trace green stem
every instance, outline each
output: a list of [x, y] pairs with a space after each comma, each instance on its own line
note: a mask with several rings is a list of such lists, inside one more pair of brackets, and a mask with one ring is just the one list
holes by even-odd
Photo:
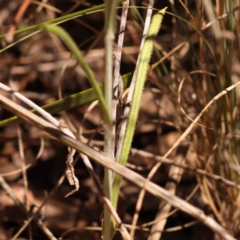
[[[70, 20], [72, 20], [79, 17], [97, 12], [102, 11], [105, 9], [105, 4], [100, 4], [102, 5], [99, 5], [92, 7], [76, 12], [70, 14], [57, 18], [47, 21], [40, 24], [46, 24], [44, 23], [51, 24], [60, 24]], [[22, 29], [16, 30], [14, 33], [15, 35], [18, 34], [28, 31], [32, 30], [37, 29], [39, 28], [39, 24], [36, 24]], [[0, 39], [5, 38], [6, 34], [1, 34], [0, 37]], [[119, 2], [123, 2], [125, 0], [119, 0]]]
[[[149, 30], [147, 34], [146, 40], [140, 53], [140, 57], [139, 66], [137, 70], [136, 77], [136, 82], [133, 94], [130, 111], [128, 118], [127, 126], [123, 142], [122, 149], [120, 154], [119, 163], [125, 166], [127, 161], [135, 129], [138, 114], [140, 105], [140, 102], [143, 90], [144, 84], [148, 70], [148, 65], [152, 52], [154, 40], [158, 32], [164, 15], [166, 10], [166, 8], [154, 15]], [[114, 179], [113, 186], [113, 205], [116, 209], [118, 199], [118, 195], [120, 187], [120, 183], [122, 178], [120, 175], [116, 175]]]
[[[113, 85], [112, 79], [113, 75], [112, 70], [113, 62], [112, 64], [113, 52], [113, 44], [115, 33], [115, 28], [117, 0], [106, 0], [105, 19], [105, 40], [104, 38], [105, 46], [105, 89], [104, 89], [106, 104], [111, 117], [112, 115]], [[115, 224], [109, 211], [106, 205], [104, 205], [104, 210], [103, 233], [103, 239], [108, 240], [112, 239], [115, 231]], [[105, 133], [104, 140], [105, 142], [104, 147], [105, 155], [110, 158], [114, 160], [114, 140], [112, 134], [112, 128], [105, 126]], [[107, 198], [112, 202], [112, 171], [105, 167], [104, 174], [104, 190]]]

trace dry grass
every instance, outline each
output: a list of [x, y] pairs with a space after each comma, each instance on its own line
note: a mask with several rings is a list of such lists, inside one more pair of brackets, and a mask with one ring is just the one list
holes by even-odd
[[[240, 1], [219, 0], [215, 6], [209, 1], [190, 1], [187, 6], [182, 0], [174, 1], [157, 1], [153, 7], [160, 8], [167, 6], [170, 14], [165, 16], [152, 59], [152, 69], [145, 86], [138, 123], [129, 158], [128, 167], [173, 194], [195, 206], [214, 219], [231, 235], [238, 239], [240, 235], [239, 223], [240, 215], [238, 200], [239, 196], [238, 174], [239, 170], [239, 86], [239, 24], [240, 18], [239, 11]], [[72, 188], [60, 177], [64, 175], [67, 149], [49, 134], [28, 123], [24, 122], [0, 128], [0, 176], [4, 178], [12, 194], [12, 198], [6, 195], [6, 189], [0, 191], [0, 239], [11, 239], [42, 204], [41, 215], [47, 220], [36, 219], [20, 236], [24, 239], [47, 239], [45, 235], [48, 229], [56, 238], [71, 239], [99, 239], [101, 234], [101, 213], [103, 209], [103, 202], [100, 194], [81, 159], [75, 164], [75, 173], [81, 185], [78, 192], [66, 199], [64, 197]], [[0, 54], [0, 81], [39, 105], [43, 105], [63, 97], [86, 89], [90, 86], [81, 68], [77, 65], [76, 61], [57, 37], [44, 34], [38, 34], [13, 46]], [[118, 213], [134, 239], [221, 239], [218, 235], [195, 219], [179, 210], [170, 202], [161, 201], [146, 192], [148, 187], [140, 189], [123, 179]], [[71, 35], [85, 55], [86, 60], [100, 82], [104, 81], [103, 21], [104, 17], [102, 13], [95, 13], [61, 24]], [[103, 129], [101, 125], [101, 116], [97, 105], [90, 105], [54, 115], [65, 119], [73, 132], [84, 143], [101, 153], [103, 145]], [[91, 6], [93, 2], [56, 1], [54, 5], [42, 2], [32, 1], [22, 18], [17, 23], [17, 28], [22, 28]], [[142, 26], [139, 16], [145, 16], [146, 10], [129, 9], [122, 54], [121, 74], [134, 70], [141, 37]], [[0, 32], [6, 33], [15, 19], [18, 6], [15, 1], [0, 2]], [[93, 163], [94, 171], [102, 181], [103, 169], [99, 164]], [[11, 114], [1, 106], [1, 119], [7, 118]], [[119, 103], [117, 122], [120, 122], [123, 108]], [[6, 39], [1, 39], [1, 48], [8, 46]], [[15, 42], [26, 34], [14, 35]], [[5, 92], [1, 91], [2, 96], [12, 97]], [[18, 104], [22, 104], [17, 99], [11, 98]], [[122, 238], [117, 232], [115, 239]]]

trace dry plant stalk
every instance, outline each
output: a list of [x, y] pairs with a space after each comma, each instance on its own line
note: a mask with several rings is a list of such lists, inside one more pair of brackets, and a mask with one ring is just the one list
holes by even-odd
[[[11, 188], [2, 176], [0, 176], [0, 185], [8, 196], [9, 196], [18, 207], [25, 212], [29, 213], [27, 209], [24, 205], [18, 198], [14, 193]], [[49, 238], [49, 239], [56, 240], [56, 239], [49, 229], [46, 227], [40, 219], [36, 220], [35, 221], [38, 226]], [[37, 212], [27, 219], [26, 224], [26, 228], [29, 224], [39, 212], [38, 210]], [[17, 239], [13, 237], [12, 240]]]
[[[19, 93], [14, 91], [10, 88], [0, 83], [0, 88], [10, 93], [16, 97], [32, 107], [39, 113], [47, 120], [55, 126], [57, 125], [60, 130], [65, 134], [75, 139], [77, 138], [74, 135], [69, 129], [65, 121], [66, 120], [61, 119], [58, 121], [54, 118], [48, 113], [44, 110], [28, 99]], [[115, 221], [122, 235], [124, 240], [131, 240], [131, 238], [118, 215], [114, 209], [111, 203], [108, 198], [106, 198], [104, 193], [101, 188], [96, 176], [95, 175], [93, 169], [89, 160], [87, 156], [83, 154], [80, 154], [89, 171], [94, 180], [95, 183], [104, 201]], [[66, 158], [66, 164], [67, 168], [65, 174], [67, 178], [70, 185], [76, 187], [64, 197], [67, 197], [78, 191], [80, 185], [78, 180], [74, 172], [73, 161], [73, 157], [76, 152], [75, 148], [68, 147], [68, 151], [69, 153]], [[41, 220], [37, 221], [37, 223], [44, 232], [48, 236], [50, 236], [50, 239], [56, 239], [49, 230], [45, 227]], [[21, 202], [16, 201], [19, 199], [15, 198], [13, 194], [8, 193], [12, 191], [6, 191], [14, 201], [21, 205]], [[34, 218], [29, 218], [27, 222], [29, 223]], [[0, 175], [0, 179], [4, 180]]]
[[[66, 124], [64, 120], [63, 119], [57, 120], [50, 114], [40, 107], [24, 96], [18, 92], [16, 92], [9, 87], [1, 83], [0, 84], [0, 89], [1, 89], [8, 92], [35, 110], [47, 120], [51, 123], [56, 126], [61, 130], [67, 135], [75, 139], [76, 139], [72, 132], [68, 129]], [[75, 186], [75, 189], [65, 196], [65, 198], [79, 190], [79, 182], [75, 175], [74, 170], [74, 168], [72, 164], [73, 162], [73, 157], [76, 151], [76, 150], [69, 147], [68, 150], [69, 154], [67, 155], [66, 162], [67, 169], [66, 169], [65, 173], [69, 183], [71, 186]]]
[[115, 221], [116, 225], [121, 233], [124, 240], [130, 240], [132, 239], [129, 234], [126, 228], [123, 224], [119, 216], [116, 211], [112, 205], [111, 201], [106, 197], [104, 192], [98, 179], [94, 171], [91, 163], [88, 157], [84, 154], [80, 153], [80, 155], [84, 163], [88, 170], [88, 171], [92, 178], [104, 202], [112, 216]]
[[[227, 231], [212, 218], [208, 216], [200, 209], [193, 206], [187, 202], [174, 195], [170, 193], [166, 190], [147, 180], [138, 174], [133, 171], [128, 169], [113, 161], [109, 158], [94, 150], [88, 146], [65, 134], [61, 131], [54, 125], [39, 117], [5, 97], [0, 94], [0, 101], [1, 105], [12, 112], [28, 122], [32, 123], [37, 127], [49, 133], [58, 140], [82, 153], [95, 160], [95, 161], [103, 166], [108, 168], [132, 182], [141, 188], [145, 185], [146, 190], [153, 195], [166, 201], [175, 207], [203, 222], [207, 226], [224, 239], [229, 240], [236, 240]], [[237, 85], [232, 85], [228, 90], [233, 89]], [[25, 225], [21, 228], [21, 232], [25, 227], [26, 229], [27, 224], [23, 224]], [[221, 93], [221, 95], [226, 94], [226, 90]], [[32, 216], [30, 219], [33, 220]]]
[[[153, 225], [151, 229], [150, 235], [148, 239], [151, 240], [161, 239], [162, 233], [165, 227], [168, 217], [170, 211], [172, 206], [170, 204], [163, 202], [161, 202], [158, 207], [159, 211], [157, 213], [155, 218], [156, 222]], [[172, 165], [169, 171], [168, 177], [172, 180], [168, 182], [167, 182], [165, 187], [170, 193], [175, 194], [179, 182], [180, 182], [182, 175], [183, 171], [184, 170], [176, 166]], [[188, 142], [184, 142], [180, 145], [179, 145], [175, 159], [176, 164], [180, 164], [183, 163], [187, 153], [189, 146]]]
[[31, 0], [23, 0], [23, 1], [16, 14], [14, 20], [14, 22], [10, 27], [5, 39], [9, 43], [13, 42], [14, 36], [14, 31], [16, 30], [17, 24], [21, 21], [22, 17], [24, 14], [26, 10], [31, 2]]

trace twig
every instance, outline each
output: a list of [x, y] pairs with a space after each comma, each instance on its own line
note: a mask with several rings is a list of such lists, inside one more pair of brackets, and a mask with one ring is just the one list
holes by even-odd
[[49, 229], [45, 226], [40, 217], [39, 217], [37, 221], [37, 223], [39, 227], [45, 234], [50, 240], [57, 240], [57, 238], [55, 238], [55, 237]]
[[26, 209], [29, 210], [29, 205], [27, 197], [28, 188], [27, 175], [26, 176], [25, 160], [23, 146], [21, 130], [20, 131], [19, 125], [17, 129], [18, 138], [18, 142], [20, 157], [22, 166], [23, 180], [24, 184], [25, 196], [24, 195], [25, 199]]
[[[4, 173], [0, 173], [0, 177], [5, 177], [17, 174], [22, 172], [22, 168], [19, 169], [18, 169], [8, 172]], [[24, 167], [26, 170], [31, 167], [31, 164], [28, 164], [25, 166]]]
[[175, 160], [170, 159], [147, 152], [142, 150], [134, 149], [132, 147], [131, 151], [132, 155], [137, 155], [148, 158], [151, 158], [157, 161], [162, 163], [176, 166], [184, 169], [187, 170], [195, 172], [197, 174], [205, 176], [210, 178], [216, 181], [219, 181], [225, 184], [230, 187], [240, 190], [240, 185], [237, 184], [233, 182], [218, 175], [217, 175], [210, 173], [209, 173], [205, 170], [197, 168], [192, 168], [188, 165], [184, 164], [179, 164], [175, 162]]
[[[26, 208], [20, 200], [19, 200], [10, 187], [4, 179], [4, 178], [0, 176], [0, 185], [4, 190], [5, 192], [13, 201], [22, 211], [27, 212], [27, 210]], [[29, 216], [27, 217], [29, 217], [24, 226], [24, 228], [22, 227], [18, 232], [12, 239], [12, 240], [17, 239], [17, 238], [21, 233], [29, 224], [37, 215], [40, 211], [41, 208], [39, 208], [37, 212], [32, 215], [31, 217]], [[39, 221], [35, 221], [37, 224], [43, 231], [47, 236], [51, 236], [53, 237], [49, 239], [55, 240], [56, 239], [50, 231], [46, 226], [43, 227], [41, 223]], [[47, 202], [45, 200], [44, 203], [41, 207]], [[51, 191], [53, 192], [55, 189]], [[47, 199], [48, 201], [48, 198]]]
[[[47, 120], [51, 123], [59, 128], [68, 135], [74, 138], [76, 138], [75, 137], [71, 131], [67, 129], [67, 127], [63, 119], [59, 121], [57, 120], [50, 114], [30, 100], [19, 93], [14, 91], [10, 88], [4, 84], [0, 83], [0, 89], [1, 89], [8, 92], [22, 101], [38, 112], [40, 114]], [[75, 189], [65, 196], [66, 197], [72, 194], [78, 190], [79, 188], [79, 182], [74, 173], [74, 169], [72, 164], [73, 162], [73, 157], [76, 151], [74, 149], [68, 148], [69, 154], [68, 153], [66, 162], [67, 168], [65, 172], [68, 180], [69, 184], [75, 186]]]
[[53, 116], [47, 112], [40, 107], [36, 104], [21, 94], [17, 92], [16, 92], [9, 87], [2, 83], [0, 83], [0, 89], [6, 91], [14, 96], [35, 110], [40, 114], [47, 120], [51, 123], [55, 125], [56, 126], [58, 126], [59, 123], [58, 122], [55, 118], [51, 117]]
[[238, 83], [233, 84], [229, 87], [222, 91], [218, 94], [210, 101], [209, 102], [198, 115], [192, 122], [189, 126], [181, 136], [168, 151], [163, 157], [164, 158], [168, 157], [171, 152], [180, 144], [180, 142], [184, 140], [185, 138], [190, 132], [194, 126], [199, 120], [205, 111], [216, 101], [221, 97], [225, 95], [227, 93], [235, 88], [239, 85], [240, 85], [240, 82], [236, 82]]
[[[30, 215], [29, 208], [30, 210], [30, 207], [27, 195], [28, 193], [28, 184], [26, 171], [25, 164], [25, 159], [23, 146], [21, 130], [19, 126], [19, 124], [17, 128], [18, 140], [19, 152], [21, 161], [22, 169], [23, 178], [24, 190], [24, 195], [25, 211], [27, 215], [27, 219], [29, 219]], [[29, 239], [33, 240], [32, 239], [32, 231], [31, 226], [30, 224], [28, 228], [29, 232]]]
[[[150, 234], [148, 239], [150, 240], [154, 240], [161, 239], [162, 233], [167, 221], [167, 216], [169, 213], [171, 209], [171, 205], [169, 203], [161, 202], [158, 208], [159, 210], [154, 218], [157, 219], [163, 218], [159, 221], [156, 221], [153, 225], [151, 229]], [[176, 166], [171, 166], [171, 167], [168, 174], [171, 181], [167, 182], [165, 188], [167, 190], [171, 193], [174, 194], [176, 193], [177, 185], [180, 181], [182, 176], [183, 169], [180, 168]], [[188, 150], [189, 144], [185, 143], [181, 143], [183, 144], [179, 146], [177, 150], [175, 161], [178, 164], [182, 163], [184, 160]], [[145, 193], [145, 190], [141, 190], [141, 192], [144, 191]]]
[[[178, 211], [180, 210], [178, 209], [174, 208], [176, 209], [174, 209], [166, 215], [157, 219], [155, 218], [154, 220], [147, 223], [142, 224], [140, 227], [145, 227], [150, 226], [157, 222], [157, 221], [161, 221], [162, 219], [170, 216], [174, 214]], [[185, 200], [186, 202], [190, 202], [189, 201], [193, 196], [199, 188], [199, 184], [198, 183], [192, 191], [191, 190], [190, 196], [189, 194]], [[167, 229], [162, 230], [164, 231]]]
[[9, 196], [18, 207], [25, 212], [26, 210], [24, 205], [23, 204], [17, 197], [13, 192], [11, 188], [7, 183], [3, 177], [1, 175], [0, 178], [0, 185], [3, 189], [7, 195], [8, 196]]
[[204, 5], [205, 12], [207, 16], [210, 20], [212, 22], [211, 27], [215, 38], [217, 39], [221, 36], [221, 32], [218, 22], [213, 21], [217, 18], [216, 17], [215, 14], [213, 8], [214, 10], [214, 8], [211, 1], [207, 0], [204, 0], [203, 3], [203, 7]]
[[91, 163], [88, 157], [85, 155], [81, 153], [80, 152], [81, 157], [91, 176], [104, 202], [108, 209], [115, 221], [117, 229], [118, 227], [122, 235], [123, 239], [127, 239], [130, 240], [131, 238], [128, 232], [122, 222], [116, 211], [113, 207], [112, 204], [106, 196], [102, 189], [101, 185], [94, 171]]
[[[180, 137], [168, 151], [164, 154], [163, 159], [167, 158], [174, 149], [179, 146], [179, 145], [186, 137], [197, 123], [205, 111], [218, 99], [233, 89], [240, 85], [240, 82], [237, 82], [215, 96], [203, 109], [199, 114], [192, 122], [190, 125]], [[159, 168], [161, 164], [161, 161], [154, 166], [148, 175], [147, 179], [150, 181], [156, 172]]]
[[[216, 233], [223, 238], [227, 240], [237, 240], [229, 234], [223, 227], [218, 224], [215, 220], [208, 216], [206, 216], [202, 210], [193, 206], [185, 201], [174, 195], [157, 185], [151, 182], [147, 181], [147, 184], [145, 178], [134, 172], [124, 167], [105, 156], [82, 143], [68, 136], [61, 131], [54, 125], [49, 123], [43, 119], [35, 115], [24, 108], [13, 102], [0, 94], [0, 101], [1, 105], [12, 112], [28, 122], [32, 123], [37, 127], [49, 133], [59, 141], [71, 147], [93, 159], [98, 163], [114, 171], [136, 185], [141, 188], [145, 185], [146, 190], [150, 193], [157, 197], [166, 201], [175, 207], [197, 219], [201, 221], [210, 228]], [[13, 240], [17, 238], [21, 232], [24, 230], [28, 223], [25, 223], [19, 232], [14, 236]], [[240, 81], [236, 84], [231, 86], [228, 90], [229, 91], [235, 87], [240, 84]], [[45, 203], [46, 199], [40, 207], [38, 213]], [[222, 95], [227, 93], [225, 90]], [[29, 219], [32, 220], [34, 216]]]
[[25, 222], [24, 224], [12, 238], [11, 240], [17, 240], [19, 235], [23, 232], [26, 227], [30, 224], [32, 220], [39, 215], [40, 211], [45, 205], [51, 197], [57, 188], [61, 185], [64, 180], [65, 176], [62, 176], [59, 180], [55, 187], [52, 190], [49, 194], [48, 196], [42, 203], [34, 214], [26, 221]]
[[[121, 98], [123, 90], [123, 84], [120, 73], [120, 68], [122, 52], [123, 44], [124, 37], [127, 19], [128, 12], [129, 0], [125, 0], [123, 3], [122, 14], [120, 24], [118, 39], [117, 48], [114, 54], [114, 70], [113, 93], [113, 101], [112, 106], [113, 116], [111, 117], [114, 117], [113, 121], [116, 120], [116, 109], [118, 97], [120, 96], [120, 98]], [[115, 128], [113, 134], [115, 135]]]
[[14, 23], [11, 25], [5, 38], [8, 43], [11, 43], [12, 42], [14, 37], [14, 33], [16, 29], [17, 25], [20, 21], [21, 20], [23, 15], [25, 12], [31, 1], [32, 0], [23, 0], [23, 1], [16, 14], [14, 19]]
[[[127, 103], [125, 107], [123, 117], [123, 121], [121, 125], [118, 142], [116, 156], [116, 161], [119, 162], [120, 154], [121, 154], [124, 137], [126, 131], [127, 121], [130, 110], [130, 104], [128, 103], [131, 103], [135, 86], [136, 82], [136, 75], [138, 67], [140, 61], [140, 57], [139, 56], [136, 65], [136, 67], [134, 73], [129, 90], [127, 98]], [[140, 52], [142, 48], [143, 47], [150, 24], [152, 12], [152, 10], [154, 2], [155, 1], [151, 0], [149, 2], [147, 13], [145, 20], [144, 30], [143, 31], [143, 35], [140, 47]]]
[[[80, 153], [80, 155], [84, 163], [87, 168], [89, 173], [93, 180], [103, 200], [105, 204], [112, 216], [115, 221], [116, 225], [119, 229], [122, 235], [123, 239], [130, 240], [131, 238], [129, 234], [123, 224], [116, 211], [113, 207], [111, 202], [110, 201], [106, 196], [103, 189], [102, 188], [101, 184], [98, 179], [95, 173], [91, 163], [88, 157], [84, 154]], [[76, 139], [74, 135], [70, 129], [71, 129], [70, 126], [68, 126], [64, 120], [59, 120], [63, 123], [60, 123], [65, 125], [64, 128], [68, 130], [68, 135], [71, 136]]]
[[[125, 0], [123, 3], [122, 14], [120, 24], [118, 39], [117, 48], [114, 54], [113, 53], [114, 58], [114, 62], [113, 89], [112, 111], [112, 119], [113, 123], [115, 123], [112, 130], [112, 140], [114, 143], [113, 145], [115, 150], [116, 127], [116, 125], [117, 117], [116, 119], [117, 113], [117, 103], [119, 98], [121, 99], [123, 91], [123, 82], [122, 78], [120, 74], [120, 69], [122, 53], [123, 43], [126, 25], [126, 23], [128, 12], [129, 0]], [[113, 173], [112, 178], [113, 179], [114, 178], [114, 174]]]

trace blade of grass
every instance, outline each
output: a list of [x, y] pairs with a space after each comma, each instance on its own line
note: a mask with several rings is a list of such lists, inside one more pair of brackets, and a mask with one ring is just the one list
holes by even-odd
[[88, 79], [91, 84], [96, 95], [102, 110], [105, 121], [108, 126], [112, 126], [112, 123], [110, 117], [108, 108], [107, 108], [105, 99], [97, 81], [92, 71], [88, 65], [85, 61], [84, 58], [75, 43], [66, 31], [60, 27], [47, 24], [42, 24], [41, 26], [40, 24], [40, 29], [56, 35], [63, 40], [63, 41], [69, 49], [75, 56], [77, 58], [78, 62], [85, 72], [88, 77]]
[[[88, 89], [80, 92], [69, 96], [46, 105], [42, 106], [43, 109], [52, 114], [78, 107], [79, 107], [94, 101], [98, 99], [96, 94], [93, 88]], [[14, 123], [18, 123], [22, 121], [18, 116], [16, 116], [0, 121], [0, 127], [3, 127]], [[124, 88], [128, 88], [133, 74], [134, 73], [130, 72], [122, 76]], [[101, 90], [102, 92], [103, 90], [103, 84], [100, 84], [99, 86]], [[37, 114], [35, 110], [32, 110], [32, 112]]]
[[[124, 133], [124, 137], [123, 141], [122, 146], [118, 147], [118, 152], [120, 149], [119, 163], [125, 167], [129, 153], [132, 141], [138, 115], [142, 93], [146, 77], [148, 70], [149, 63], [152, 52], [154, 40], [158, 32], [164, 15], [167, 8], [161, 10], [156, 14], [154, 16], [148, 32], [146, 38], [146, 40], [140, 53], [139, 60], [139, 64], [136, 75], [136, 83], [134, 88], [132, 101], [127, 123], [126, 132]], [[113, 205], [116, 209], [117, 204], [119, 189], [120, 188], [121, 176], [116, 175], [114, 179], [113, 186]], [[126, 116], [125, 114], [124, 112], [124, 116]]]
[[[104, 91], [105, 99], [108, 111], [111, 117], [112, 115], [113, 85], [112, 79], [113, 75], [112, 65], [113, 66], [112, 60], [113, 58], [113, 43], [115, 36], [116, 14], [117, 0], [106, 0], [105, 17], [105, 27], [104, 25], [105, 33], [104, 41], [105, 49], [105, 78]], [[108, 240], [112, 239], [114, 235], [115, 231], [115, 224], [113, 220], [110, 212], [106, 205], [104, 207], [104, 217], [102, 235], [103, 233], [103, 239]], [[112, 134], [112, 126], [110, 127], [106, 125], [105, 127], [104, 144], [104, 151], [105, 155], [112, 159], [114, 158], [114, 140]], [[107, 168], [104, 168], [104, 190], [107, 198], [112, 202], [112, 171]]]
[[[97, 100], [97, 98], [92, 88], [91, 88], [84, 91], [71, 95], [70, 96], [65, 98], [43, 106], [42, 108], [49, 112], [50, 113], [56, 113], [62, 111], [68, 110], [73, 108], [78, 107], [91, 102]], [[0, 127], [5, 127], [3, 126], [22, 121], [16, 116], [15, 116], [10, 118], [0, 121]], [[127, 88], [130, 84], [132, 76], [132, 73], [129, 73], [122, 76], [123, 84], [124, 84], [124, 88]], [[175, 16], [180, 20], [192, 26], [197, 32], [204, 40], [207, 45], [207, 43], [204, 38], [203, 35], [195, 27], [182, 18], [178, 16]], [[175, 48], [172, 52], [171, 50], [168, 55], [163, 57], [164, 58], [160, 60], [156, 63], [151, 66], [152, 70], [153, 69], [161, 62], [170, 55], [179, 48]], [[72, 17], [74, 18], [78, 16], [80, 16], [85, 13], [81, 11], [77, 13], [80, 15], [75, 15]], [[208, 24], [202, 28], [202, 31], [211, 26], [211, 24]], [[189, 39], [188, 42], [192, 40], [190, 39], [196, 35], [192, 35]], [[226, 15], [222, 15], [224, 16], [219, 17], [219, 19], [226, 17]], [[39, 32], [41, 31], [37, 31], [37, 32], [32, 33], [31, 36]], [[186, 41], [184, 41], [179, 47], [183, 45]], [[166, 11], [167, 14], [174, 15], [170, 13]], [[100, 86], [101, 90], [103, 87], [101, 84]], [[234, 11], [238, 10], [238, 8], [235, 8]], [[64, 21], [68, 21], [66, 20], [64, 15]], [[23, 30], [23, 33], [25, 28], [27, 32], [27, 29], [25, 27]], [[4, 35], [0, 35], [0, 39], [2, 36]], [[34, 26], [38, 26], [40, 25], [36, 25]], [[214, 56], [213, 54], [212, 52], [212, 56]], [[211, 22], [212, 23], [216, 21]]]
[[[105, 9], [105, 4], [100, 4], [102, 5], [99, 5], [92, 7], [76, 12], [57, 18], [47, 21], [41, 24], [47, 23], [48, 24], [60, 24], [70, 20], [72, 20], [79, 17], [97, 12], [102, 11]], [[38, 24], [17, 30], [14, 33], [15, 35], [39, 28], [39, 24]], [[0, 36], [0, 40], [1, 39], [6, 37], [6, 34], [1, 34]], [[119, 2], [123, 2], [125, 0], [119, 0]]]

